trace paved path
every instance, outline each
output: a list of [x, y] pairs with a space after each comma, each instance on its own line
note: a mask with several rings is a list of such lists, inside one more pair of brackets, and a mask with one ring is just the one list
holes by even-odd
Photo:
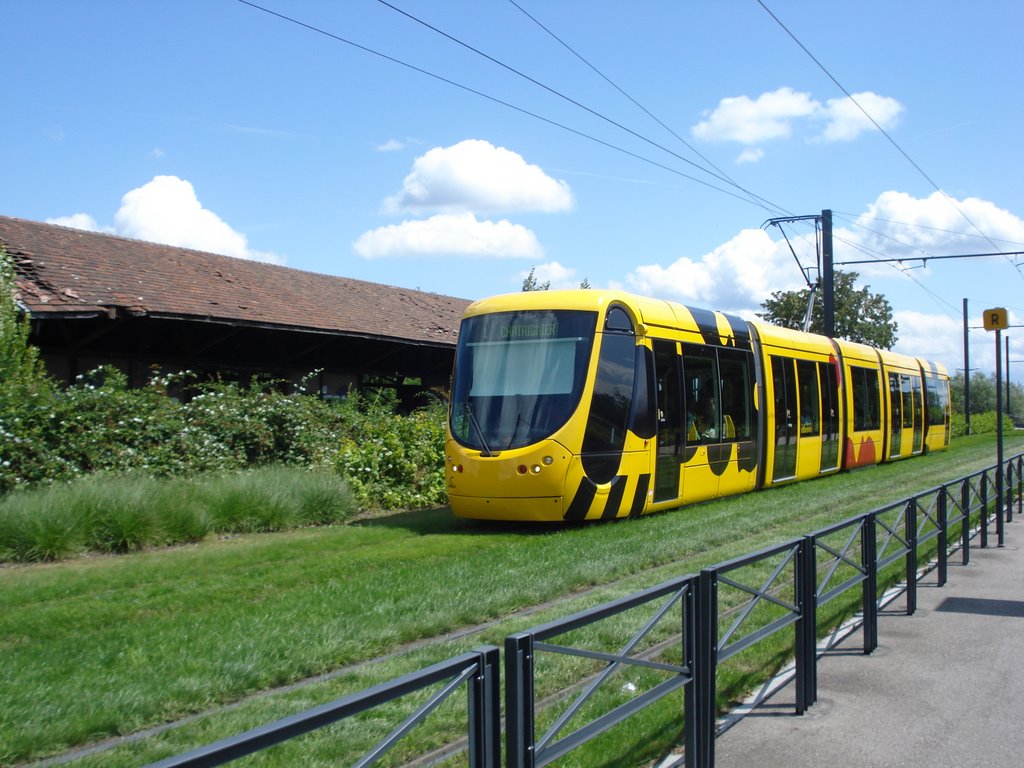
[[719, 737], [715, 757], [716, 768], [761, 768], [814, 766], [820, 768], [974, 767], [998, 768], [1024, 766], [1024, 521], [1016, 516], [1006, 529], [1005, 547], [997, 548], [994, 534], [987, 549], [981, 550], [974, 539], [969, 565], [961, 566], [959, 554], [951, 557], [946, 586], [937, 588], [934, 571], [919, 585], [917, 610], [912, 617], [900, 612], [907, 603], [898, 598], [879, 618], [879, 647], [869, 656], [862, 655], [860, 631], [818, 660], [818, 700], [802, 717], [794, 714], [792, 685], [786, 687]]

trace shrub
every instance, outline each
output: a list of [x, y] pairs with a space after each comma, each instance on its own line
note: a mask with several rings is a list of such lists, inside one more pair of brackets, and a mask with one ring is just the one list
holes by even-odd
[[[997, 430], [997, 415], [995, 411], [990, 411], [985, 413], [973, 414], [971, 418], [971, 434], [975, 435], [982, 434], [995, 434]], [[966, 435], [966, 420], [963, 414], [953, 413], [951, 423], [951, 438], [962, 437]], [[1015, 427], [1011, 418], [1003, 414], [1003, 426], [1004, 434], [1013, 431]]]
[[439, 403], [427, 409], [416, 411], [406, 417], [398, 416], [374, 403], [364, 403], [352, 416], [356, 423], [351, 425], [350, 436], [343, 439], [334, 459], [335, 469], [348, 479], [358, 502], [366, 508], [421, 508], [445, 503], [443, 451], [445, 433], [444, 406]]

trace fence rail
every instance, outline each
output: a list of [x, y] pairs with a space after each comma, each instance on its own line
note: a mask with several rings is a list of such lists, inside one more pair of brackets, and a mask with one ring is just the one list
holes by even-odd
[[[1003, 524], [1024, 501], [1024, 457], [1023, 453], [1003, 463], [798, 538], [705, 569], [507, 637], [504, 650], [505, 716], [505, 765], [511, 768], [536, 768], [550, 763], [682, 688], [683, 764], [688, 768], [713, 768], [718, 721], [717, 666], [792, 627], [794, 658], [792, 670], [797, 714], [812, 706], [817, 699], [818, 609], [858, 587], [864, 654], [878, 647], [879, 573], [902, 562], [897, 595], [904, 594], [908, 615], [915, 611], [922, 552], [927, 551], [940, 587], [946, 583], [948, 558], [959, 548], [963, 565], [969, 563], [972, 531], [986, 548], [993, 521], [999, 545], [1003, 544]], [[487, 646], [299, 714], [151, 765], [155, 768], [217, 766], [378, 707], [406, 695], [435, 687], [428, 699], [353, 765], [370, 766], [457, 690], [467, 690], [468, 761], [471, 768], [501, 767], [500, 655], [497, 647]], [[989, 488], [1003, 487], [1002, 504], [989, 504]], [[553, 681], [538, 680], [542, 660]], [[627, 670], [640, 682], [620, 684]], [[594, 647], [603, 638], [611, 647]]]

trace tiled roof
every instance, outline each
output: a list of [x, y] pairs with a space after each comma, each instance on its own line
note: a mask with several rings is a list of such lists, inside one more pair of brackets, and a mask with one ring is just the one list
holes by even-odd
[[340, 277], [336, 277], [242, 259], [25, 220], [0, 216], [0, 240], [15, 263], [20, 302], [36, 317], [122, 313], [166, 317], [198, 318], [267, 326], [309, 329], [355, 335], [454, 345], [460, 321], [468, 300]]

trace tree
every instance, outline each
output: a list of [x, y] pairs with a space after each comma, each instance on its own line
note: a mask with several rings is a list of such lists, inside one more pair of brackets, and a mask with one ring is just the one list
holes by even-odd
[[[865, 343], [883, 349], [891, 349], [897, 340], [898, 325], [893, 319], [892, 307], [884, 295], [871, 293], [867, 286], [856, 290], [855, 284], [859, 276], [857, 272], [836, 271], [834, 275], [835, 337], [851, 341]], [[777, 291], [761, 305], [763, 310], [758, 316], [771, 323], [798, 330], [802, 329], [809, 293], [809, 288], [798, 291]], [[812, 313], [811, 332], [824, 333], [823, 309], [820, 296], [816, 295]]]
[[[971, 415], [980, 414], [994, 411], [996, 406], [996, 386], [995, 375], [975, 370], [970, 377]], [[1019, 382], [1011, 381], [1009, 410], [1015, 422], [1024, 421], [1024, 388]], [[964, 376], [962, 371], [958, 371], [950, 379], [950, 392], [953, 412], [964, 414]], [[1007, 409], [1004, 390], [1002, 394], [1004, 411]]]
[[0, 246], [0, 405], [4, 401], [11, 403], [16, 402], [28, 395], [48, 388], [48, 380], [36, 347], [29, 344], [30, 325], [28, 319], [20, 312], [15, 300], [16, 290], [13, 261]]
[[541, 291], [550, 289], [550, 280], [540, 284], [535, 275], [535, 267], [532, 267], [527, 277], [523, 279], [522, 290], [523, 292], [532, 291]]
[[[550, 289], [551, 285], [550, 280], [540, 283], [535, 276], [535, 267], [532, 267], [527, 277], [523, 279], [522, 292], [533, 291], [545, 291]], [[588, 279], [584, 277], [579, 286], [580, 289], [589, 289], [592, 287]]]

